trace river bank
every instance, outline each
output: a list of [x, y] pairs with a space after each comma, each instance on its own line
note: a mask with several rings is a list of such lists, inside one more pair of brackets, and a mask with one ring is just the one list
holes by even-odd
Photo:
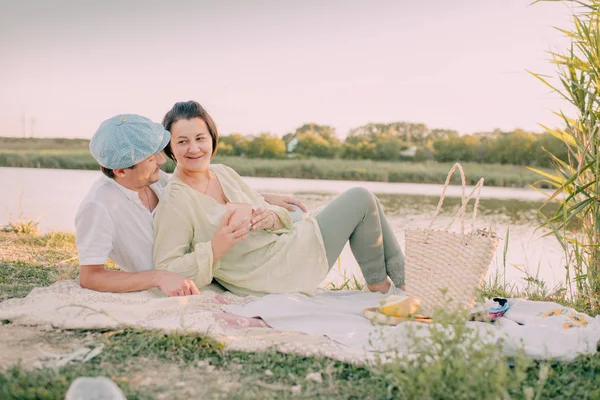
[[[440, 184], [444, 182], [453, 164], [432, 162], [383, 162], [366, 160], [316, 159], [289, 159], [275, 160], [228, 156], [222, 157], [218, 155], [213, 158], [213, 163], [220, 163], [230, 166], [243, 176], [252, 177], [270, 177], [308, 179], [365, 181], [400, 183], [429, 183]], [[85, 148], [64, 149], [66, 150], [54, 149], [25, 150], [13, 149], [0, 150], [0, 167], [48, 168], [55, 169], [97, 170], [99, 166]], [[543, 178], [523, 166], [494, 164], [464, 163], [468, 184], [474, 185], [481, 177], [485, 177], [485, 186], [512, 187], [518, 188], [527, 187]], [[165, 171], [172, 172], [175, 166], [170, 160], [164, 167]], [[461, 182], [457, 173], [452, 182], [456, 184]]]

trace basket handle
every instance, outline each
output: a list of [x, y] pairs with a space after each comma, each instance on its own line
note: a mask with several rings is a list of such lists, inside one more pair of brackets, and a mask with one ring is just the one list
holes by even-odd
[[481, 189], [484, 183], [484, 178], [482, 177], [477, 183], [474, 187], [472, 191], [465, 198], [461, 207], [454, 218], [446, 228], [447, 231], [459, 217], [461, 221], [461, 232], [464, 236], [464, 221], [463, 217], [468, 203], [473, 197], [476, 191], [477, 191], [471, 224], [471, 231], [475, 230], [474, 229], [479, 203], [480, 201]]
[[480, 200], [481, 190], [484, 182], [484, 178], [480, 179], [469, 194], [470, 195], [466, 195], [466, 181], [463, 168], [459, 163], [455, 163], [449, 172], [444, 185], [440, 199], [433, 217], [428, 228], [430, 230], [439, 214], [445, 198], [445, 194], [450, 182], [451, 177], [458, 168], [461, 176], [461, 187], [462, 191], [461, 200], [461, 206], [452, 220], [446, 228], [447, 231], [459, 218], [461, 225], [461, 233], [464, 237], [464, 215], [468, 201], [476, 194], [476, 198], [472, 217], [471, 230], [473, 230]]

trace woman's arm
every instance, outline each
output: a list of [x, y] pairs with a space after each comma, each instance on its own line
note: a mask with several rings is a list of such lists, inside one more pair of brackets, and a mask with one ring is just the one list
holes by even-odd
[[155, 269], [174, 272], [193, 280], [198, 288], [211, 283], [215, 269], [219, 269], [219, 262], [214, 260], [211, 242], [194, 242], [194, 234], [193, 217], [190, 204], [182, 204], [187, 200], [185, 196], [177, 196], [184, 201], [176, 201], [176, 198], [172, 197], [162, 202], [157, 209], [154, 220], [154, 232], [155, 240], [153, 254]]
[[188, 204], [189, 198], [185, 196], [177, 196], [175, 200], [173, 197], [163, 201], [157, 210], [154, 220], [154, 229], [155, 239], [153, 256], [156, 269], [174, 272], [193, 280], [198, 288], [211, 283], [215, 272], [220, 266], [219, 259], [232, 247], [247, 238], [250, 228], [250, 221], [242, 221], [235, 226], [229, 224], [235, 210], [230, 210], [225, 213], [217, 230], [210, 241], [204, 242], [195, 241], [194, 233], [203, 229], [195, 219], [195, 214], [192, 210], [194, 204]]

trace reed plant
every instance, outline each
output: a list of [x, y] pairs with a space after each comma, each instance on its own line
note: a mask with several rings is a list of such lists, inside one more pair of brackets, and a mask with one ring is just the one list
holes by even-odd
[[561, 119], [562, 127], [554, 129], [541, 125], [551, 134], [563, 141], [568, 150], [568, 159], [564, 161], [548, 151], [554, 165], [554, 173], [531, 169], [544, 177], [541, 181], [555, 188], [541, 208], [555, 201], [558, 205], [556, 212], [541, 224], [550, 228], [564, 250], [566, 258], [567, 284], [576, 296], [585, 298], [592, 306], [597, 305], [600, 294], [600, 153], [599, 121], [600, 115], [600, 0], [569, 1], [574, 6], [573, 25], [572, 29], [559, 29], [572, 43], [566, 52], [550, 52], [551, 62], [557, 66], [559, 84], [554, 84], [546, 77], [538, 74], [534, 75], [569, 103], [570, 117], [563, 111], [555, 112]]

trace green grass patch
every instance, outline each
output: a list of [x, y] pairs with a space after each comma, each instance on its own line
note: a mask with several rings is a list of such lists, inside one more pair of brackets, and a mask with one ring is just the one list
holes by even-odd
[[56, 281], [56, 271], [47, 267], [31, 265], [21, 262], [0, 262], [0, 301], [10, 298], [21, 297], [25, 297], [33, 288], [41, 286], [46, 286]]
[[75, 246], [75, 238], [73, 234], [57, 232], [51, 232], [42, 236], [13, 232], [0, 232], [0, 301], [15, 297], [25, 297], [34, 287], [45, 286], [53, 283], [60, 279], [72, 279], [76, 277], [78, 272], [78, 261]]

